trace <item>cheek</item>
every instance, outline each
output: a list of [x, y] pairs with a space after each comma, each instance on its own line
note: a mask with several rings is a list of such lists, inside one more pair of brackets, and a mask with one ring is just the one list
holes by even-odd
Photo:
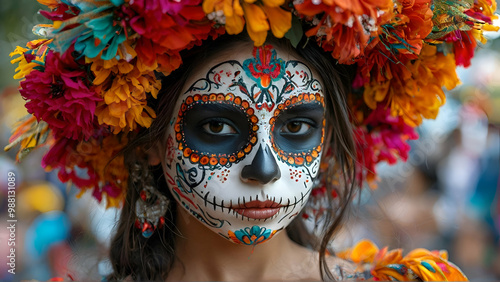
[[317, 177], [319, 173], [320, 160], [318, 159], [314, 160], [308, 165], [291, 165], [287, 162], [281, 161], [279, 165], [282, 173], [281, 185], [285, 186], [290, 189], [293, 189], [302, 191], [311, 189], [314, 184]]
[[231, 174], [231, 168], [226, 168], [219, 170], [210, 172], [209, 176], [207, 180], [209, 180], [204, 184], [204, 188], [206, 188], [209, 182], [215, 182], [219, 184], [225, 184], [225, 183], [229, 184], [231, 182], [230, 175], [232, 178], [233, 174]]
[[299, 168], [300, 169], [294, 169], [290, 168], [289, 171], [289, 179], [296, 182], [302, 181], [306, 178], [305, 177], [303, 178], [305, 175], [303, 170]]

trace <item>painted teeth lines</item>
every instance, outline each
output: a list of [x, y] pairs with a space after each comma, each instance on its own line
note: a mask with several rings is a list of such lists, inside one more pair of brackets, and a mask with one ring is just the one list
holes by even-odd
[[[292, 214], [295, 209], [295, 206], [300, 203], [301, 203], [301, 207], [305, 205], [304, 198], [306, 198], [310, 192], [312, 190], [310, 190], [304, 195], [301, 191], [301, 196], [299, 200], [298, 201], [296, 197], [294, 197], [295, 202], [293, 204], [289, 205], [287, 205], [285, 211], [284, 210], [285, 215], [277, 222], [279, 223], [291, 214]], [[293, 207], [290, 212], [291, 213], [287, 213], [289, 207]]]
[[[278, 223], [287, 217], [294, 211], [296, 206], [300, 203], [303, 205], [305, 204], [304, 199], [311, 192], [309, 191], [304, 195], [301, 191], [301, 195], [298, 200], [294, 195], [294, 199], [293, 203], [288, 199], [286, 205], [280, 208], [280, 210], [273, 216], [269, 218], [263, 219], [259, 219], [249, 218], [237, 213], [235, 209], [230, 207], [234, 206], [233, 205], [233, 201], [231, 199], [229, 206], [224, 206], [224, 200], [221, 200], [221, 204], [217, 204], [217, 199], [215, 195], [210, 202], [209, 197], [210, 192], [206, 193], [203, 198], [205, 207], [209, 205], [213, 206], [214, 212], [219, 207], [223, 213], [226, 209], [228, 215], [232, 212], [235, 217], [241, 216], [242, 221], [246, 218], [249, 222], [250, 220], [254, 221], [256, 220], [265, 222], [270, 219], [278, 217], [282, 213], [286, 214], [278, 221]], [[237, 205], [246, 207], [246, 201], [245, 197], [238, 197], [237, 201]], [[284, 198], [280, 197], [279, 201], [275, 207], [271, 206], [270, 208], [274, 208], [279, 206], [283, 203], [283, 199]], [[276, 197], [272, 197], [272, 201], [276, 203]], [[270, 200], [269, 195], [266, 194], [266, 200]], [[249, 200], [251, 202], [252, 200], [252, 195]], [[196, 193], [198, 196], [202, 196], [200, 194]], [[258, 200], [258, 194], [255, 199]], [[287, 212], [291, 209], [291, 210], [288, 214]]]

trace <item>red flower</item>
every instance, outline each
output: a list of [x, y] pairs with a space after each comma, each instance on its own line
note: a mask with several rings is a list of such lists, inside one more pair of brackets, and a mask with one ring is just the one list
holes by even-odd
[[53, 133], [56, 139], [63, 137], [76, 140], [87, 139], [92, 135], [97, 124], [94, 117], [97, 102], [103, 100], [92, 90], [87, 86], [91, 83], [87, 78], [85, 66], [80, 65], [71, 58], [71, 51], [66, 53], [66, 57], [61, 58], [59, 54], [51, 52], [47, 54], [44, 71], [34, 69], [21, 84], [20, 92], [24, 99], [28, 100], [26, 107], [29, 113], [33, 114], [38, 121], [42, 120], [46, 122]]
[[181, 57], [178, 51], [167, 51], [167, 48], [154, 43], [151, 39], [142, 37], [136, 41], [137, 43], [135, 49], [138, 58], [144, 65], [149, 66], [154, 66], [155, 64], [159, 65], [157, 70], [162, 72], [166, 75], [168, 75], [175, 70], [181, 65], [182, 61]]
[[354, 60], [363, 55], [364, 49], [368, 44], [371, 37], [377, 35], [379, 31], [379, 21], [384, 22], [386, 18], [390, 17], [393, 4], [392, 0], [355, 0], [351, 1], [331, 0], [319, 1], [305, 0], [303, 3], [295, 5], [295, 9], [301, 14], [310, 17], [318, 17], [313, 22], [319, 19], [319, 23], [314, 25], [314, 27], [306, 32], [306, 36], [316, 36], [318, 44], [323, 47], [326, 51], [331, 51], [333, 57], [337, 59], [340, 63], [347, 64], [354, 63]]
[[370, 77], [378, 82], [382, 82], [392, 79], [393, 75], [400, 73], [400, 77], [407, 77], [411, 74], [405, 69], [404, 65], [411, 60], [417, 59], [423, 48], [423, 40], [432, 30], [432, 11], [430, 7], [430, 0], [417, 0], [415, 1], [404, 1], [398, 6], [392, 19], [389, 23], [382, 25], [380, 35], [372, 40], [365, 53], [365, 59], [358, 62], [360, 70], [359, 71], [362, 76], [365, 83], [369, 81]]
[[141, 0], [132, 2], [131, 7], [139, 14], [130, 20], [130, 26], [139, 34], [143, 37], [151, 40], [155, 43], [160, 45], [170, 50], [179, 50], [187, 48], [194, 44], [198, 44], [212, 33], [212, 23], [206, 18], [201, 5], [201, 0], [176, 1], [170, 0], [155, 0], [151, 1]]
[[453, 32], [446, 36], [445, 41], [452, 42], [455, 59], [457, 66], [469, 67], [471, 63], [471, 60], [474, 55], [474, 53], [477, 43], [472, 32], [473, 31], [460, 31], [458, 30]]

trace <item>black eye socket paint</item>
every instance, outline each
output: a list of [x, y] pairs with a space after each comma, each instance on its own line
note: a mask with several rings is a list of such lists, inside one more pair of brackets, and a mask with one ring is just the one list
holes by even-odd
[[[182, 130], [184, 133], [186, 145], [193, 150], [209, 154], [224, 154], [228, 155], [240, 150], [249, 142], [251, 127], [248, 115], [241, 109], [235, 105], [224, 103], [200, 103], [192, 105], [184, 114], [182, 125]], [[230, 128], [224, 128], [227, 132], [220, 134], [207, 130], [207, 124], [212, 123], [220, 123], [224, 126]]]
[[[279, 149], [289, 153], [297, 153], [306, 151], [318, 146], [322, 143], [323, 131], [324, 107], [322, 104], [315, 102], [309, 102], [292, 106], [291, 108], [286, 108], [276, 117], [272, 134], [275, 145]], [[287, 131], [287, 125], [292, 122], [302, 123], [309, 128], [298, 132], [293, 132]]]

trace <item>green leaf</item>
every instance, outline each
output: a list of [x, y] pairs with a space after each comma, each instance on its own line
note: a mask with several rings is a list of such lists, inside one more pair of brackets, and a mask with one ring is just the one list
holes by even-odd
[[296, 48], [301, 39], [303, 35], [303, 31], [302, 26], [300, 21], [296, 16], [292, 16], [292, 25], [291, 27], [285, 35], [285, 38], [289, 39], [293, 47]]

